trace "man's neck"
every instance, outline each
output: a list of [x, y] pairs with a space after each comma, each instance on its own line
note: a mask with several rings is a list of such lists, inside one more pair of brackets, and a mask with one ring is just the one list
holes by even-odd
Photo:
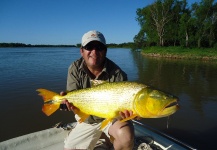
[[94, 79], [98, 77], [101, 73], [103, 69], [101, 66], [100, 68], [98, 67], [96, 68], [88, 68], [89, 73], [91, 74], [91, 78]]

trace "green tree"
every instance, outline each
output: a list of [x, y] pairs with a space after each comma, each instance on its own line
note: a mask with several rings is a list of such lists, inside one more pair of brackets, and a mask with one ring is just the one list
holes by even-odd
[[180, 45], [180, 40], [179, 36], [180, 30], [180, 22], [183, 14], [189, 10], [186, 8], [187, 4], [186, 0], [181, 1], [177, 0], [174, 0], [174, 3], [172, 7], [171, 8], [171, 12], [173, 15], [172, 19], [171, 19], [165, 27], [165, 40], [167, 43], [167, 45], [172, 45], [177, 46], [175, 45]]
[[189, 13], [187, 12], [186, 12], [183, 14], [182, 15], [180, 19], [180, 24], [179, 35], [180, 45], [182, 46], [189, 47], [189, 38], [190, 34], [189, 36], [190, 32], [189, 34], [190, 31], [191, 17]]
[[182, 9], [182, 13], [180, 17], [179, 24], [179, 28], [178, 35], [181, 47], [182, 46], [189, 47], [191, 43], [193, 43], [192, 35], [194, 35], [193, 31], [194, 31], [193, 21], [191, 17], [191, 9], [187, 7], [187, 5], [186, 1], [183, 1], [184, 4]]
[[148, 6], [146, 7], [141, 9], [137, 9], [137, 16], [136, 20], [137, 20], [141, 28], [139, 32], [134, 38], [134, 43], [140, 48], [144, 47], [148, 45], [152, 45], [152, 43], [157, 43], [157, 36], [156, 31], [153, 24], [152, 25], [151, 16], [149, 9], [150, 6]]
[[137, 20], [141, 28], [138, 34], [134, 37], [134, 41], [137, 45], [142, 46], [147, 46], [158, 45], [160, 46], [175, 45], [173, 46], [180, 45], [188, 47], [217, 47], [217, 2], [214, 2], [214, 0], [201, 0], [201, 2], [197, 2], [188, 7], [187, 0], [156, 0], [154, 3], [143, 8], [137, 9]]
[[160, 46], [164, 46], [164, 42], [165, 40], [164, 38], [166, 33], [165, 28], [168, 23], [173, 19], [174, 13], [173, 14], [172, 9], [174, 2], [174, 0], [157, 0], [154, 4], [150, 6], [151, 18], [156, 29], [158, 37], [159, 37], [159, 44]]
[[213, 3], [213, 8], [212, 6], [210, 21], [211, 19], [210, 24], [210, 30], [208, 36], [209, 42], [209, 46], [212, 47], [216, 44], [217, 47], [217, 1], [214, 5]]
[[195, 39], [197, 40], [197, 47], [199, 47], [199, 48], [203, 46], [205, 47], [209, 46], [210, 48], [215, 42], [215, 40], [212, 40], [215, 38], [216, 34], [214, 31], [215, 31], [217, 18], [216, 4], [216, 2], [214, 5], [214, 0], [203, 0], [199, 3], [194, 3], [192, 6], [192, 16], [194, 19], [194, 26], [195, 26], [197, 31], [195, 35]]
[[181, 17], [182, 10], [185, 9], [186, 3], [186, 1], [170, 0], [157, 0], [156, 2], [151, 5], [145, 7], [137, 10], [137, 20], [140, 24], [141, 28], [140, 32], [136, 35], [135, 40], [135, 41], [139, 41], [146, 40], [149, 44], [147, 45], [153, 45], [153, 43], [157, 43], [158, 45], [163, 46], [165, 45], [165, 41], [167, 44], [173, 43], [173, 46], [174, 45], [179, 42], [178, 32], [179, 30], [179, 21]]

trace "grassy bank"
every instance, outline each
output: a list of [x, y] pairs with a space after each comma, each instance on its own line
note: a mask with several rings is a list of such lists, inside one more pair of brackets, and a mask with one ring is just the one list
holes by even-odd
[[174, 47], [148, 47], [143, 49], [142, 49], [141, 53], [146, 56], [155, 57], [163, 57], [167, 58], [182, 59], [192, 59], [209, 60], [217, 60], [217, 49], [215, 48], [192, 48]]

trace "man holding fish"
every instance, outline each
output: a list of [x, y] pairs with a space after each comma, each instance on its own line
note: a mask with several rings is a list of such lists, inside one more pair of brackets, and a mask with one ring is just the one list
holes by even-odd
[[[82, 57], [78, 60], [71, 64], [68, 70], [67, 85], [67, 91], [69, 91], [91, 87], [90, 80], [105, 80], [111, 82], [126, 81], [127, 77], [126, 73], [121, 70], [117, 65], [106, 57], [107, 49], [106, 45], [106, 41], [102, 33], [95, 31], [89, 31], [83, 35], [82, 40], [80, 51]], [[103, 131], [112, 142], [115, 150], [122, 149], [127, 150], [127, 149], [133, 149], [134, 130], [131, 121], [121, 122], [117, 119], [110, 123], [101, 131], [101, 122], [105, 119], [99, 117], [93, 116], [89, 116], [83, 123], [78, 123], [74, 129], [70, 133], [66, 139], [64, 148], [65, 150], [78, 149], [92, 149], [94, 148]], [[62, 104], [66, 104], [68, 110], [76, 113], [77, 108], [72, 104], [67, 101], [69, 100], [65, 100]], [[119, 113], [121, 118], [127, 118], [133, 115], [132, 111], [125, 110], [125, 111]], [[75, 115], [76, 120], [80, 120], [79, 119], [78, 115]]]
[[102, 33], [95, 31], [88, 31], [82, 38], [82, 45], [80, 49], [81, 58], [71, 64], [68, 70], [67, 85], [67, 94], [63, 93], [59, 94], [45, 89], [37, 89], [39, 95], [43, 97], [44, 103], [42, 110], [48, 117], [57, 110], [61, 105], [61, 109], [67, 108], [66, 109], [75, 113], [75, 117], [78, 122], [65, 141], [65, 150], [80, 149], [94, 149], [95, 146], [101, 135], [107, 135], [116, 150], [123, 149], [125, 150], [133, 148], [134, 132], [133, 126], [130, 120], [136, 117], [147, 118], [157, 118], [169, 116], [177, 111], [179, 107], [177, 102], [179, 98], [155, 89], [149, 86], [139, 83], [126, 81], [128, 76], [113, 62], [106, 57], [106, 53], [107, 51], [105, 39]]

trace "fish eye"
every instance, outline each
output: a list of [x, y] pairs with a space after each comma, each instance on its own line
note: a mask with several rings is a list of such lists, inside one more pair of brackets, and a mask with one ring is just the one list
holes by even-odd
[[166, 100], [172, 98], [173, 98], [173, 96], [169, 94], [167, 94], [163, 92], [155, 90], [154, 90], [150, 93], [150, 97], [153, 97], [155, 99], [159, 99]]
[[150, 93], [150, 97], [153, 97], [157, 99], [165, 99], [167, 97], [163, 96], [163, 94], [160, 94], [162, 93], [156, 90], [154, 90]]

